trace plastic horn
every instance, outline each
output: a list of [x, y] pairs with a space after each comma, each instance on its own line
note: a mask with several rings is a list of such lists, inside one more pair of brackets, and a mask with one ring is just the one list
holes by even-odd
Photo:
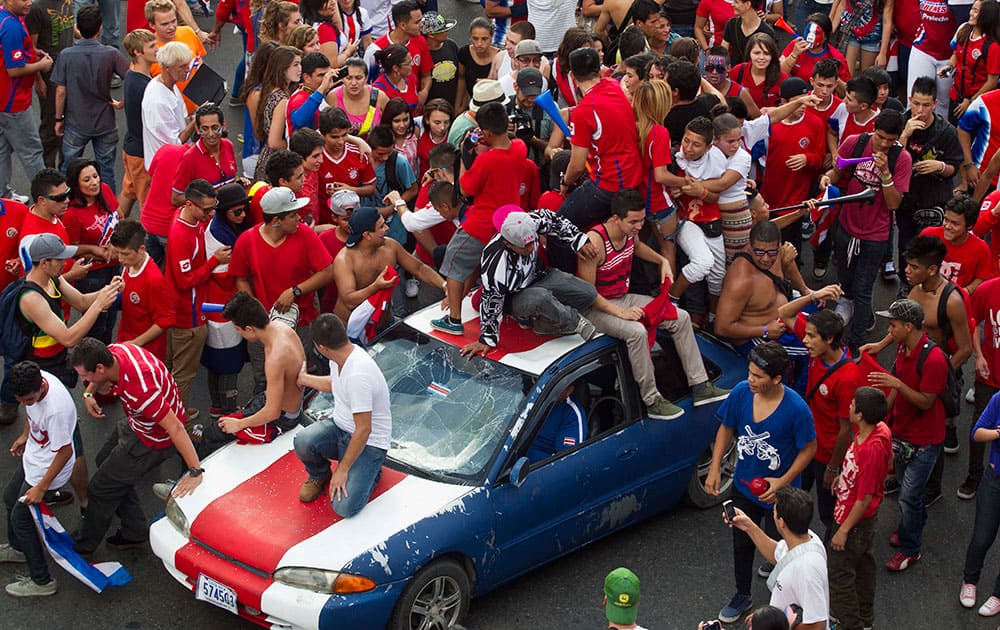
[[[875, 192], [872, 188], [867, 188], [863, 191], [855, 194], [832, 198], [824, 200], [817, 200], [817, 206], [822, 207], [852, 203], [869, 203], [875, 200]], [[782, 212], [801, 209], [809, 206], [806, 202], [794, 205], [785, 207], [769, 209], [769, 213]]]
[[838, 155], [836, 162], [836, 166], [838, 170], [842, 170], [846, 167], [874, 160], [873, 156], [850, 158], [843, 158]]
[[795, 37], [800, 37], [795, 30], [794, 27], [786, 22], [783, 17], [779, 17], [777, 21], [774, 24], [774, 26], [783, 30]]
[[212, 303], [206, 303], [208, 302], [202, 304], [202, 311], [206, 313], [218, 313], [222, 311], [224, 307], [224, 304]]
[[540, 93], [535, 99], [534, 103], [541, 107], [550, 117], [553, 121], [564, 133], [567, 138], [571, 137], [570, 129], [564, 120], [558, 106], [554, 101], [550, 92], [547, 90]]

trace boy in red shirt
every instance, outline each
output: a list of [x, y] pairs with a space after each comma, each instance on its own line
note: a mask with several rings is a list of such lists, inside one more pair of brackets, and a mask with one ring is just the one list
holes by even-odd
[[473, 151], [480, 151], [484, 145], [489, 148], [475, 157], [470, 168], [464, 169], [460, 177], [461, 191], [474, 199], [466, 211], [462, 226], [448, 244], [440, 273], [447, 279], [447, 296], [449, 313], [430, 323], [436, 329], [450, 334], [463, 335], [464, 329], [461, 320], [461, 302], [466, 284], [478, 270], [484, 247], [496, 233], [493, 221], [493, 212], [501, 206], [520, 203], [520, 178], [527, 155], [527, 146], [519, 139], [511, 140], [507, 135], [508, 121], [506, 110], [502, 104], [494, 102], [482, 105], [476, 115], [480, 138]]
[[873, 547], [877, 511], [884, 497], [884, 483], [888, 473], [889, 460], [892, 455], [892, 433], [883, 421], [888, 411], [886, 396], [874, 387], [859, 387], [850, 402], [849, 415], [851, 426], [857, 429], [857, 436], [850, 442], [841, 471], [836, 480], [835, 530], [827, 551], [830, 598], [830, 615], [838, 620], [843, 628], [871, 627], [873, 623], [875, 590], [877, 573]]
[[842, 102], [841, 98], [837, 96], [836, 91], [839, 79], [839, 65], [834, 59], [822, 59], [813, 66], [812, 75], [809, 79], [813, 94], [821, 99], [818, 105], [809, 107], [808, 111], [820, 118], [826, 124]]
[[857, 77], [847, 82], [846, 93], [844, 100], [835, 110], [828, 120], [827, 142], [831, 153], [836, 157], [838, 148], [844, 139], [852, 135], [863, 133], [873, 133], [875, 121], [878, 111], [875, 105], [878, 95], [878, 88], [871, 80], [864, 77]]
[[329, 198], [338, 190], [351, 190], [361, 198], [375, 195], [376, 174], [368, 158], [364, 157], [354, 145], [346, 142], [352, 125], [345, 112], [338, 108], [330, 108], [321, 113], [319, 120], [319, 131], [324, 140], [323, 158], [318, 177], [319, 201], [317, 224], [329, 224], [332, 220], [329, 209]]
[[945, 206], [943, 226], [927, 227], [921, 232], [921, 236], [934, 236], [943, 241], [948, 250], [940, 269], [941, 275], [950, 282], [965, 289], [970, 295], [984, 281], [993, 276], [993, 262], [987, 244], [971, 231], [979, 215], [979, 210], [975, 201], [965, 194], [949, 199]]
[[330, 227], [317, 222], [320, 206], [318, 181], [319, 171], [323, 161], [324, 138], [313, 128], [302, 128], [293, 133], [289, 140], [289, 149], [299, 155], [303, 161], [302, 165], [305, 175], [301, 190], [296, 194], [301, 198], [307, 198], [311, 201], [300, 212], [304, 222], [312, 226], [318, 234]]
[[118, 223], [110, 239], [111, 246], [118, 260], [123, 266], [122, 276], [124, 283], [121, 302], [122, 315], [119, 326], [117, 339], [118, 343], [127, 342], [144, 347], [161, 360], [166, 360], [166, 335], [162, 334], [173, 325], [173, 314], [166, 293], [162, 273], [146, 252], [145, 245], [146, 232], [139, 221], [128, 219]]

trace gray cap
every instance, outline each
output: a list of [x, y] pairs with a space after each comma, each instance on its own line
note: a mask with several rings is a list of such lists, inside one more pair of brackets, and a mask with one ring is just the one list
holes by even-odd
[[67, 246], [56, 234], [46, 233], [25, 236], [21, 242], [20, 249], [32, 263], [36, 263], [45, 259], [57, 259], [62, 260], [74, 257], [78, 250], [77, 246]]
[[523, 39], [516, 45], [514, 55], [515, 58], [524, 55], [542, 55], [543, 53], [540, 46], [536, 40], [530, 39]]
[[347, 216], [348, 211], [355, 211], [360, 205], [360, 199], [356, 192], [349, 190], [343, 189], [335, 192], [330, 199], [330, 209], [333, 214], [343, 217]]
[[500, 230], [502, 237], [511, 244], [517, 247], [525, 247], [537, 241], [537, 227], [535, 222], [529, 214], [524, 212], [511, 212], [504, 221]]
[[923, 325], [925, 315], [922, 306], [914, 300], [908, 299], [900, 299], [893, 302], [888, 309], [888, 318], [902, 322], [911, 324], [918, 328]]
[[286, 187], [276, 187], [271, 189], [263, 195], [260, 201], [261, 210], [264, 215], [272, 215], [283, 214], [292, 211], [298, 210], [309, 204], [310, 200], [308, 197], [298, 198], [292, 190]]
[[541, 93], [544, 81], [543, 77], [540, 71], [534, 68], [524, 68], [518, 71], [516, 81], [517, 87], [524, 96], [536, 96]]

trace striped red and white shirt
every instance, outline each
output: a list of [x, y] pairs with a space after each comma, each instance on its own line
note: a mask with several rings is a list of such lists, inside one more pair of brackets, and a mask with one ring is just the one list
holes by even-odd
[[108, 345], [119, 366], [119, 378], [111, 393], [119, 396], [132, 430], [146, 446], [156, 449], [168, 448], [171, 444], [171, 439], [160, 423], [172, 410], [183, 425], [187, 422], [186, 412], [175, 381], [166, 367], [156, 356], [144, 348], [128, 344], [115, 344]]

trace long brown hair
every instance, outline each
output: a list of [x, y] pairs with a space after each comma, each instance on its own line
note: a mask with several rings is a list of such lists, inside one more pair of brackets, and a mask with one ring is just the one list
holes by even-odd
[[770, 88], [779, 82], [782, 70], [780, 64], [780, 55], [775, 41], [769, 34], [762, 32], [757, 32], [749, 37], [745, 47], [746, 71], [750, 72], [752, 68], [750, 60], [750, 53], [754, 47], [759, 45], [767, 51], [770, 55], [771, 59], [765, 71], [765, 82], [764, 91], [765, 95], [770, 89]]
[[654, 126], [661, 125], [672, 107], [672, 96], [671, 89], [668, 83], [662, 80], [656, 79], [642, 82], [636, 89], [632, 99], [632, 104], [639, 136], [639, 146], [642, 151], [649, 134]]
[[[267, 98], [275, 91], [281, 91], [287, 96], [289, 92], [289, 83], [286, 76], [289, 67], [293, 64], [296, 57], [301, 57], [301, 50], [288, 46], [278, 46], [271, 54], [261, 80], [261, 86], [260, 99], [254, 121], [255, 135], [264, 131], [266, 121], [265, 104]], [[267, 139], [256, 136], [262, 140]]]

